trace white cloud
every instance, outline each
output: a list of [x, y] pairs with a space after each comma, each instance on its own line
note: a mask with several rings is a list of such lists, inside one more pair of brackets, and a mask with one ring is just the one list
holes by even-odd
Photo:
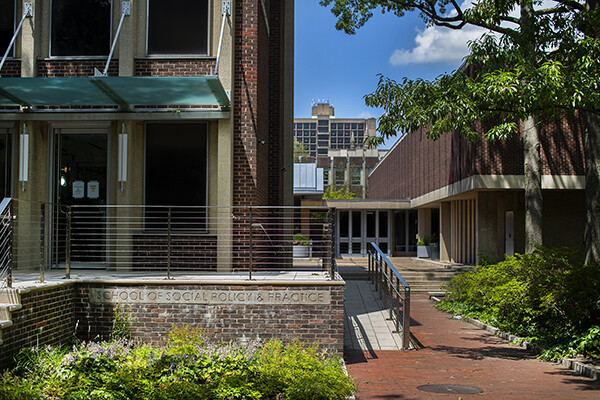
[[418, 33], [415, 39], [416, 46], [411, 50], [401, 49], [396, 49], [391, 56], [389, 61], [392, 66], [399, 66], [411, 64], [428, 63], [440, 63], [455, 64], [463, 59], [468, 53], [468, 41], [476, 40], [486, 31], [476, 27], [467, 26], [459, 30], [454, 30], [441, 27], [430, 27]]
[[360, 112], [357, 117], [358, 118], [365, 119], [372, 118], [376, 117], [369, 111], [362, 111], [364, 112]]

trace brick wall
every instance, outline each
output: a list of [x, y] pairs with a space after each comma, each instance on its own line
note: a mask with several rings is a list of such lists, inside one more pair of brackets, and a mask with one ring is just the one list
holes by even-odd
[[21, 77], [21, 59], [7, 59], [4, 64], [0, 72], [0, 76], [5, 78], [12, 77]]
[[[216, 235], [207, 235], [209, 234], [197, 235], [173, 234], [171, 237], [171, 251], [170, 255], [171, 267], [176, 270], [216, 270], [217, 264], [217, 240]], [[169, 238], [164, 234], [161, 235], [149, 233], [138, 233], [133, 235], [133, 259], [140, 260], [146, 260], [141, 263], [136, 263], [133, 269], [140, 270], [145, 270], [158, 268], [162, 269], [166, 268], [169, 257], [168, 251], [169, 245]]]
[[177, 60], [171, 59], [141, 58], [135, 60], [135, 76], [205, 76], [211, 74], [211, 67], [215, 67], [216, 59], [211, 58], [193, 59], [181, 59]]
[[[369, 198], [388, 199], [415, 198], [474, 175], [523, 175], [523, 148], [520, 134], [506, 141], [490, 142], [482, 139], [476, 142], [469, 142], [459, 134], [451, 133], [443, 135], [435, 142], [426, 137], [424, 129], [407, 134], [388, 155], [372, 174], [369, 181]], [[579, 115], [563, 117], [559, 122], [543, 120], [540, 124], [542, 172], [546, 175], [584, 175], [583, 138], [583, 123]], [[477, 128], [481, 133], [486, 127], [480, 124]]]
[[[37, 71], [38, 77], [89, 77], [94, 75], [94, 67], [103, 72], [107, 59], [92, 59], [84, 60], [80, 59], [74, 60], [48, 59], [37, 59]], [[119, 67], [118, 63], [118, 59], [112, 59], [108, 71], [108, 76], [118, 76], [118, 71]]]
[[[331, 304], [310, 305], [234, 304], [220, 305], [167, 303], [163, 304], [128, 304], [132, 321], [132, 335], [134, 339], [153, 344], [163, 344], [172, 325], [197, 324], [206, 330], [209, 340], [220, 341], [231, 341], [276, 338], [287, 342], [297, 339], [310, 343], [318, 341], [322, 347], [334, 354], [341, 355], [343, 351], [344, 319], [343, 298], [344, 286], [292, 286], [250, 285], [206, 285], [168, 285], [152, 286], [152, 289], [165, 290], [227, 290], [245, 292], [268, 291], [285, 292], [290, 295], [295, 292], [312, 290], [328, 292], [331, 297]], [[112, 325], [113, 304], [94, 304], [89, 302], [91, 285], [81, 284], [77, 290], [81, 301], [77, 302], [76, 317], [78, 321], [78, 336], [83, 339], [90, 339], [95, 337], [108, 338]], [[93, 285], [105, 289], [118, 289], [116, 285]]]
[[67, 344], [73, 337], [76, 322], [75, 317], [76, 297], [74, 285], [55, 286], [26, 292], [21, 294], [22, 309], [11, 313], [13, 325], [2, 330], [3, 343], [0, 347], [0, 365], [7, 365], [11, 358], [18, 353], [21, 348], [29, 346]]

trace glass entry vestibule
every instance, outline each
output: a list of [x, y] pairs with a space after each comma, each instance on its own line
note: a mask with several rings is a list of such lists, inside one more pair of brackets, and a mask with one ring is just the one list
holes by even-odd
[[[64, 267], [66, 259], [66, 241], [70, 239], [70, 262], [73, 267], [106, 267], [106, 210], [103, 206], [107, 204], [108, 194], [108, 172], [109, 126], [104, 127], [66, 128], [53, 128], [52, 135], [53, 204], [51, 215], [52, 242], [50, 246], [53, 267]], [[68, 221], [67, 212], [72, 212]]]
[[390, 254], [391, 247], [390, 244], [391, 230], [390, 211], [386, 210], [339, 210], [337, 214], [337, 242], [336, 251], [338, 256], [354, 256], [359, 257], [366, 256], [368, 243], [375, 242], [385, 254]]

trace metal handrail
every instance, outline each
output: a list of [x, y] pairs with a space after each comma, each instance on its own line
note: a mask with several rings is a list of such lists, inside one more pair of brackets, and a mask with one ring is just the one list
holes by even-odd
[[[393, 265], [377, 245], [376, 243], [372, 242], [368, 246], [368, 269], [369, 279], [380, 293], [380, 297], [384, 300], [385, 307], [389, 309], [389, 319], [395, 321], [396, 327], [396, 332], [402, 333], [402, 350], [407, 350], [411, 348], [410, 341], [410, 299], [411, 297], [410, 286]], [[402, 285], [403, 291], [399, 286]]]

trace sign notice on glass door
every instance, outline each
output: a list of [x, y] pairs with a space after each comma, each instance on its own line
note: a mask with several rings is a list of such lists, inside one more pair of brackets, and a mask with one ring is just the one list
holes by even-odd
[[83, 181], [73, 181], [72, 186], [72, 194], [73, 198], [78, 199], [84, 198], [84, 194], [85, 186]]
[[99, 182], [97, 181], [89, 181], [87, 184], [87, 195], [89, 199], [95, 199], [99, 198]]

